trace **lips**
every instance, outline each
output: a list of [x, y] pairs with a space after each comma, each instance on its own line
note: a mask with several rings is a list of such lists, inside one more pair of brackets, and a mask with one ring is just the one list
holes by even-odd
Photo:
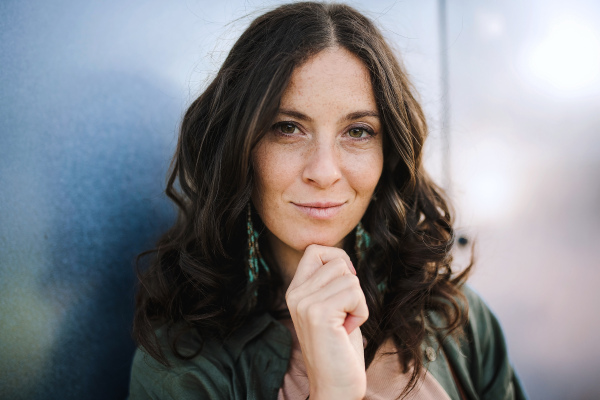
[[296, 203], [291, 203], [301, 212], [307, 216], [311, 218], [318, 219], [328, 219], [332, 218], [337, 215], [345, 204], [345, 202], [318, 202]]

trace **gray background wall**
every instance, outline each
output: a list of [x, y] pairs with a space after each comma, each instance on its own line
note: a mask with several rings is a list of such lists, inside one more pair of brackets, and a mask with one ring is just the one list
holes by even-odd
[[[124, 399], [133, 345], [128, 337], [132, 310], [133, 257], [148, 248], [173, 218], [173, 210], [162, 194], [166, 170], [174, 147], [179, 120], [185, 108], [214, 73], [233, 42], [253, 17], [276, 3], [253, 1], [210, 2], [108, 1], [2, 1], [0, 9], [0, 399]], [[440, 120], [441, 103], [437, 1], [400, 1], [351, 2], [379, 22], [389, 40], [396, 44], [420, 94], [432, 128], [426, 161], [433, 175], [441, 180], [446, 170], [451, 171], [450, 191], [458, 212], [458, 229], [477, 242], [477, 266], [471, 282], [497, 313], [505, 329], [512, 358], [532, 399], [593, 399], [599, 396], [600, 359], [598, 302], [599, 264], [596, 252], [600, 237], [599, 122], [600, 78], [600, 8], [593, 0], [577, 0], [568, 3], [541, 1], [454, 1], [448, 3], [448, 43], [450, 75], [451, 137], [449, 149], [441, 139]], [[457, 264], [464, 263], [468, 252], [457, 249]], [[449, 162], [444, 165], [442, 154], [449, 151]]]

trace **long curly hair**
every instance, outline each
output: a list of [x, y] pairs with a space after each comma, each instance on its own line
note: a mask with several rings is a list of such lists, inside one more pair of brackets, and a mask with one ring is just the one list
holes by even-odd
[[[466, 301], [459, 288], [469, 273], [470, 266], [457, 275], [451, 268], [451, 250], [454, 239], [451, 211], [441, 189], [434, 184], [423, 169], [422, 158], [427, 129], [424, 115], [402, 66], [374, 24], [353, 8], [340, 4], [301, 2], [281, 6], [255, 19], [234, 45], [213, 81], [191, 105], [184, 116], [166, 190], [179, 211], [177, 221], [159, 240], [155, 248], [139, 256], [149, 261], [148, 268], [138, 268], [139, 283], [133, 329], [134, 338], [149, 354], [165, 364], [169, 364], [154, 332], [158, 327], [196, 329], [204, 336], [225, 337], [258, 313], [275, 312], [281, 300], [283, 281], [276, 268], [249, 284], [244, 259], [247, 248], [246, 213], [254, 182], [251, 153], [261, 137], [270, 129], [293, 70], [312, 56], [329, 47], [340, 46], [359, 57], [369, 70], [384, 134], [384, 168], [372, 202], [361, 220], [372, 238], [366, 254], [357, 257], [352, 233], [343, 243], [354, 263], [371, 314], [361, 329], [366, 339], [365, 362], [369, 367], [377, 350], [387, 338], [392, 338], [398, 350], [399, 360], [405, 372], [414, 368], [405, 393], [415, 387], [423, 366], [421, 344], [431, 329], [442, 331], [445, 335], [459, 332], [466, 321]], [[441, 313], [447, 324], [443, 327], [431, 327], [426, 320], [430, 311]], [[169, 339], [170, 350], [180, 358], [191, 357], [178, 352], [176, 334]], [[267, 240], [259, 240], [266, 257], [270, 262]], [[258, 219], [258, 231], [266, 229]], [[258, 292], [257, 302], [251, 301]]]

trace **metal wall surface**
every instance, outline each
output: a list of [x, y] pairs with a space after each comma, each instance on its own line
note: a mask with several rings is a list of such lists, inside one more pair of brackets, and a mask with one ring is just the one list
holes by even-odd
[[[254, 16], [271, 7], [275, 2], [135, 1], [78, 2], [73, 0], [46, 2], [35, 0], [0, 2], [0, 399], [109, 399], [126, 397], [133, 344], [129, 337], [132, 311], [133, 259], [140, 251], [147, 249], [173, 218], [173, 209], [162, 193], [180, 116], [217, 68], [237, 36]], [[448, 3], [448, 41], [451, 124], [450, 165], [442, 165], [443, 142], [440, 135], [440, 82], [437, 0], [350, 2], [377, 21], [390, 41], [395, 43], [421, 96], [432, 129], [426, 159], [433, 176], [441, 180], [447, 167], [452, 169], [451, 193], [459, 215], [459, 228], [477, 241], [479, 257], [472, 283], [498, 314], [505, 329], [511, 355], [532, 399], [588, 399], [599, 394], [600, 348], [595, 340], [600, 322], [592, 306], [598, 302], [596, 287], [600, 282], [595, 248], [600, 238], [598, 159], [598, 80], [593, 70], [577, 69], [577, 65], [597, 65], [599, 13], [592, 1], [577, 0], [566, 9], [554, 2], [524, 2], [461, 1]], [[557, 63], [556, 53], [583, 60], [554, 70], [545, 67]], [[457, 251], [458, 263], [468, 255]]]
[[[129, 334], [132, 311], [133, 259], [137, 253], [148, 247], [172, 217], [172, 211], [161, 193], [181, 105], [165, 84], [124, 64], [109, 66], [100, 62], [110, 28], [100, 16], [104, 9], [74, 2], [3, 2], [0, 6], [1, 101], [0, 110], [0, 205], [0, 399], [123, 399], [127, 392], [130, 362], [134, 347]], [[114, 1], [113, 12], [119, 12]]]

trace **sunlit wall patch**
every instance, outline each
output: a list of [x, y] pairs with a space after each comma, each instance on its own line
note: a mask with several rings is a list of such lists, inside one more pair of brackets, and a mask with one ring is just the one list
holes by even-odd
[[600, 34], [597, 29], [592, 27], [583, 20], [569, 17], [555, 22], [549, 26], [539, 42], [533, 46], [526, 56], [526, 66], [536, 84], [544, 84], [553, 89], [563, 92], [577, 92], [588, 89], [590, 85], [600, 84]]

